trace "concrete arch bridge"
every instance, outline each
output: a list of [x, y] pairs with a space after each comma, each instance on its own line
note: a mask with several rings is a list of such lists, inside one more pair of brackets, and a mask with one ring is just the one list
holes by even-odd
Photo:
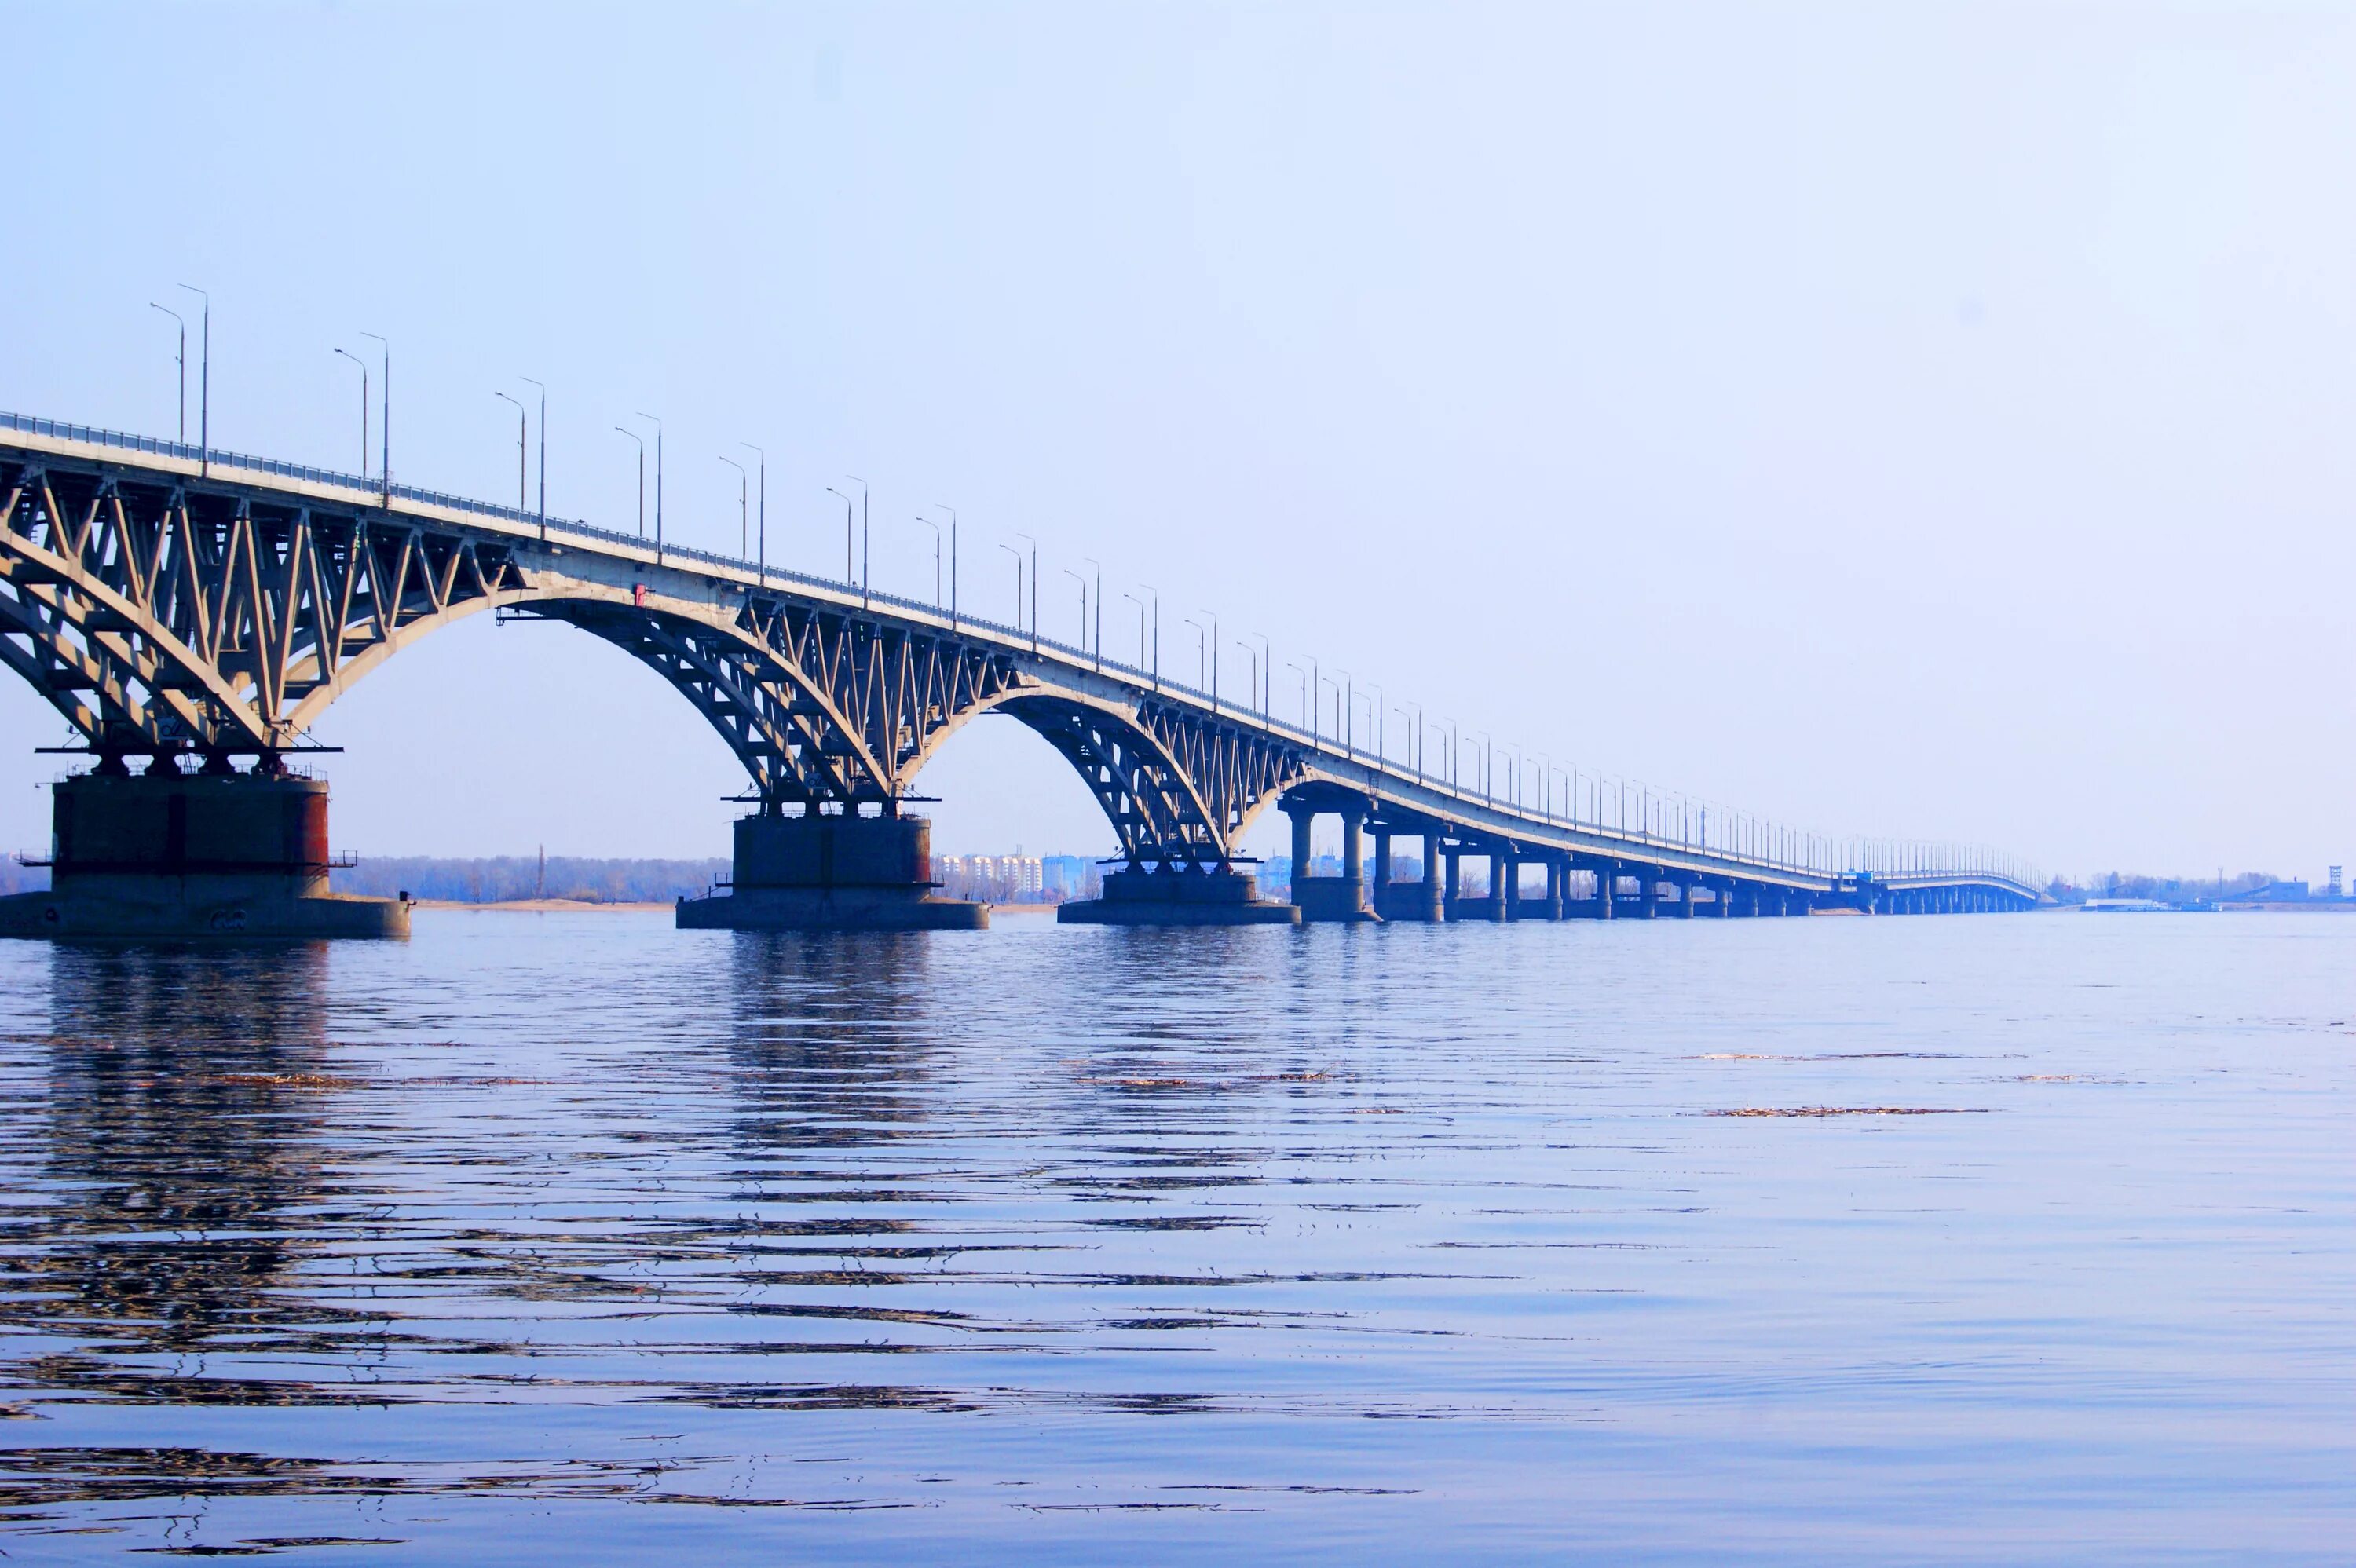
[[[325, 787], [285, 773], [325, 709], [379, 664], [444, 624], [486, 611], [548, 617], [605, 638], [657, 671], [712, 725], [747, 770], [753, 811], [738, 824], [732, 891], [680, 906], [681, 924], [783, 925], [980, 924], [980, 908], [930, 897], [926, 825], [903, 810], [923, 768], [960, 725], [990, 710], [1020, 720], [1076, 769], [1103, 809], [1119, 847], [1103, 900], [1065, 907], [1065, 918], [1143, 923], [1796, 913], [1834, 907], [1900, 912], [2027, 909], [2038, 900], [2034, 875], [1991, 854], [1812, 838], [1610, 799], [1532, 805], [1441, 778], [1362, 745], [1024, 628], [733, 558], [368, 478], [0, 413], [0, 658], [64, 715], [98, 763], [59, 787], [53, 895], [0, 915], [57, 932], [155, 922], [248, 931], [394, 923], [325, 900]], [[1259, 901], [1237, 848], [1257, 816], [1274, 805], [1293, 821], [1293, 902]], [[1344, 875], [1307, 876], [1312, 819], [1341, 818]], [[1419, 839], [1420, 876], [1394, 881], [1392, 844]], [[1464, 858], [1489, 860], [1484, 894], [1460, 892]], [[277, 912], [271, 888], [291, 877], [299, 911]]]

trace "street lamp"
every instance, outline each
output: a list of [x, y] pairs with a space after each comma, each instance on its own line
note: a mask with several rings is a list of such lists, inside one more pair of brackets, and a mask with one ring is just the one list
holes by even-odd
[[[186, 389], [185, 386], [186, 320], [177, 313], [151, 301], [151, 307], [171, 316], [178, 325], [178, 345], [177, 354], [177, 444], [185, 445], [185, 417]], [[365, 418], [364, 414], [362, 443], [363, 461], [363, 477], [365, 467]]]
[[942, 572], [942, 536], [938, 526], [922, 516], [917, 516], [913, 519], [932, 530], [935, 539], [936, 574], [935, 595], [935, 605], [937, 613], [941, 607]]
[[825, 487], [828, 493], [841, 498], [845, 505], [845, 534], [846, 565], [844, 582], [847, 590], [852, 583], [853, 560], [852, 533], [853, 520], [852, 501], [846, 492], [830, 485]]
[[389, 453], [390, 411], [390, 357], [389, 341], [380, 335], [363, 331], [360, 336], [379, 342], [382, 352], [382, 372], [379, 382], [381, 394], [380, 421], [380, 479], [383, 488], [385, 508], [389, 511], [391, 496], [391, 485]]
[[749, 546], [749, 474], [740, 461], [721, 454], [717, 460], [738, 470], [740, 477], [740, 561]]
[[1209, 617], [1211, 624], [1210, 646], [1211, 682], [1210, 691], [1214, 713], [1219, 710], [1220, 661], [1219, 631], [1218, 616], [1205, 609], [1200, 613]]
[[1029, 628], [1033, 652], [1036, 654], [1038, 650], [1038, 588], [1037, 541], [1031, 535], [1018, 532], [1014, 537], [1030, 544], [1030, 581], [1031, 587], [1030, 624]]
[[1081, 650], [1085, 655], [1088, 621], [1088, 580], [1081, 574], [1069, 569], [1063, 569], [1063, 574], [1071, 578], [1078, 584], [1080, 592], [1078, 636], [1082, 645]]
[[756, 581], [766, 586], [766, 453], [764, 449], [748, 443], [739, 443], [740, 446], [755, 452], [758, 460], [756, 556]]
[[862, 608], [866, 608], [872, 580], [872, 557], [870, 551], [871, 537], [869, 526], [869, 484], [861, 476], [846, 475], [850, 480], [862, 485], [860, 502], [860, 582]]
[[540, 439], [538, 458], [539, 476], [538, 507], [541, 539], [544, 544], [547, 535], [546, 480], [545, 465], [546, 453], [546, 388], [544, 383], [528, 376], [518, 379], [539, 389]]
[[643, 540], [646, 535], [645, 502], [646, 498], [644, 443], [640, 436], [618, 424], [612, 428], [635, 442], [637, 447], [637, 488], [638, 499], [637, 511], [638, 537]]
[[1017, 573], [1017, 591], [1014, 615], [1013, 628], [1018, 634], [1022, 631], [1023, 614], [1023, 559], [1021, 552], [1011, 546], [1000, 541], [997, 547], [1013, 557]]
[[1343, 719], [1344, 756], [1355, 756], [1355, 705], [1354, 678], [1348, 670], [1337, 669], [1337, 674], [1341, 678], [1336, 687], [1337, 696], [1341, 700], [1341, 708], [1337, 716]]
[[1269, 687], [1272, 677], [1272, 654], [1269, 639], [1265, 634], [1253, 633], [1260, 641], [1260, 660], [1258, 666], [1260, 671], [1258, 698], [1260, 715], [1264, 722], [1268, 720], [1270, 702]]
[[1209, 635], [1200, 624], [1189, 617], [1183, 618], [1184, 624], [1196, 629], [1198, 633], [1198, 683], [1196, 690], [1200, 692], [1207, 679], [1207, 639]]
[[1310, 723], [1309, 701], [1311, 672], [1297, 664], [1288, 661], [1287, 667], [1301, 677], [1301, 728], [1305, 731], [1309, 730]]
[[[203, 302], [200, 346], [200, 473], [209, 473], [209, 293], [204, 290], [182, 283], [176, 286], [187, 291], [198, 293]], [[389, 366], [386, 379], [389, 399]]]
[[957, 625], [958, 603], [958, 518], [956, 509], [936, 502], [937, 508], [947, 512], [950, 517], [948, 577], [949, 586], [949, 611], [953, 630]]
[[1140, 648], [1138, 668], [1141, 673], [1144, 672], [1147, 663], [1146, 645], [1147, 632], [1147, 608], [1144, 601], [1132, 594], [1124, 592], [1120, 597], [1137, 606], [1140, 615]]
[[1094, 621], [1095, 661], [1097, 669], [1101, 672], [1103, 666], [1102, 639], [1102, 621], [1101, 564], [1091, 558], [1083, 558], [1085, 563], [1092, 567], [1094, 573], [1095, 616]]
[[359, 474], [363, 480], [367, 475], [367, 440], [369, 420], [369, 372], [363, 360], [337, 347], [333, 352], [350, 360], [361, 370], [362, 385], [359, 452], [361, 461]]
[[1256, 697], [1260, 688], [1260, 673], [1259, 652], [1248, 642], [1239, 641], [1236, 645], [1244, 649], [1251, 660], [1252, 677], [1251, 691]]
[[655, 499], [655, 528], [656, 557], [659, 565], [663, 560], [665, 537], [664, 517], [664, 445], [662, 421], [654, 416], [640, 411], [637, 417], [649, 420], [658, 428]]
[[528, 411], [520, 400], [503, 391], [495, 391], [494, 396], [509, 402], [519, 410], [519, 497], [518, 513], [523, 513], [526, 503], [528, 450]]

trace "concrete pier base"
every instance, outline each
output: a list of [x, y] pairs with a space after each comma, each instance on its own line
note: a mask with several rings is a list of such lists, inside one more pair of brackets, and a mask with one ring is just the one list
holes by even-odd
[[1385, 923], [1440, 923], [1446, 919], [1441, 886], [1437, 879], [1376, 885], [1371, 891], [1371, 903], [1375, 912]]
[[1105, 874], [1102, 896], [1096, 900], [1065, 903], [1057, 911], [1058, 923], [1081, 924], [1175, 925], [1299, 924], [1302, 915], [1298, 906], [1258, 900], [1256, 877], [1232, 869], [1204, 871], [1132, 868]]
[[677, 928], [779, 931], [863, 931], [986, 928], [987, 904], [932, 897], [928, 821], [907, 816], [807, 815], [796, 817], [763, 814], [742, 818], [734, 826], [734, 869], [730, 891], [699, 899], [680, 898], [674, 912]]
[[1383, 919], [1366, 901], [1365, 882], [1358, 876], [1294, 877], [1291, 896], [1304, 923], [1374, 923]]
[[406, 937], [411, 924], [408, 901], [334, 895], [328, 887], [327, 785], [320, 781], [245, 774], [185, 775], [165, 768], [136, 776], [85, 773], [55, 785], [51, 891], [0, 898], [0, 936], [70, 939], [160, 941], [196, 939], [294, 940]]

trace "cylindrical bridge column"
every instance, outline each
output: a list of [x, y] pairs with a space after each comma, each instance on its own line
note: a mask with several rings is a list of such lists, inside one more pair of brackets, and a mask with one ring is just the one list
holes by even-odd
[[1643, 918], [1653, 919], [1658, 916], [1660, 870], [1656, 868], [1647, 867], [1642, 869], [1640, 879], [1641, 912]]
[[1343, 860], [1342, 874], [1344, 885], [1344, 903], [1346, 908], [1354, 910], [1365, 906], [1363, 854], [1363, 808], [1354, 805], [1342, 812], [1343, 832]]
[[1491, 855], [1492, 918], [1502, 923], [1519, 919], [1519, 863], [1510, 851], [1501, 851]]
[[1451, 846], [1445, 851], [1445, 884], [1443, 899], [1443, 909], [1445, 919], [1451, 922], [1460, 918], [1459, 909], [1462, 893], [1462, 851], [1460, 847]]
[[1285, 805], [1291, 825], [1291, 878], [1296, 886], [1312, 873], [1311, 855], [1312, 829], [1314, 813], [1308, 808]]
[[1698, 889], [1697, 881], [1688, 880], [1680, 882], [1677, 914], [1681, 918], [1690, 919], [1695, 915], [1697, 907], [1697, 895]]
[[1391, 883], [1393, 872], [1392, 860], [1392, 833], [1387, 827], [1378, 827], [1374, 833], [1375, 848], [1372, 891], [1372, 897], [1378, 901]]
[[1551, 922], [1559, 922], [1564, 918], [1565, 883], [1568, 869], [1567, 863], [1558, 857], [1550, 857], [1545, 861], [1547, 874], [1546, 919]]
[[1423, 874], [1422, 893], [1426, 920], [1439, 922], [1447, 917], [1449, 904], [1442, 889], [1442, 842], [1440, 834], [1433, 830], [1423, 835]]
[[1603, 861], [1596, 868], [1597, 919], [1608, 920], [1615, 918], [1618, 890], [1619, 867], [1616, 861]]

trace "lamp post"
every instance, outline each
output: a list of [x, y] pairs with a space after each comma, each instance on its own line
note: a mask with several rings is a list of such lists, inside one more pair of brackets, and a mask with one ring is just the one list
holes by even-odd
[[828, 493], [841, 498], [845, 505], [845, 535], [846, 566], [844, 581], [846, 590], [852, 584], [853, 560], [852, 538], [853, 516], [853, 503], [848, 495], [837, 487], [830, 485], [825, 487]]
[[[178, 325], [177, 358], [177, 433], [175, 440], [177, 444], [185, 445], [186, 364], [186, 320], [177, 313], [151, 301], [151, 307], [171, 316]], [[364, 411], [362, 441], [363, 474], [365, 477], [365, 458], [366, 434]]]
[[665, 543], [664, 511], [664, 445], [662, 421], [657, 417], [640, 411], [637, 417], [647, 419], [657, 427], [657, 450], [655, 503], [655, 528], [656, 559], [659, 565], [662, 561]]
[[495, 391], [494, 396], [509, 402], [519, 410], [519, 513], [525, 512], [527, 496], [528, 431], [528, 411], [520, 400], [503, 391]]
[[1081, 574], [1069, 569], [1063, 569], [1064, 574], [1073, 579], [1080, 590], [1078, 635], [1081, 650], [1085, 655], [1088, 623], [1088, 580]]
[[[862, 476], [847, 475], [848, 480], [862, 485], [862, 495], [860, 500], [860, 584], [862, 608], [867, 607], [872, 579], [871, 573], [872, 557], [870, 552], [869, 506], [869, 485]], [[847, 554], [848, 558], [848, 518], [847, 515]]]
[[1408, 704], [1413, 709], [1414, 725], [1414, 768], [1418, 782], [1421, 783], [1423, 779], [1423, 751], [1422, 744], [1424, 727], [1420, 704]]
[[[200, 474], [209, 473], [209, 294], [204, 290], [182, 283], [176, 286], [198, 294], [203, 302], [200, 343]], [[389, 400], [389, 366], [386, 379]]]
[[717, 460], [738, 470], [740, 479], [740, 561], [749, 547], [749, 475], [744, 466], [738, 461], [722, 454]]
[[360, 336], [379, 342], [382, 352], [381, 374], [379, 384], [381, 393], [380, 421], [380, 476], [383, 488], [384, 507], [390, 510], [391, 482], [389, 455], [390, 412], [390, 357], [389, 341], [380, 335], [364, 332]]
[[540, 538], [544, 544], [547, 537], [546, 478], [546, 389], [545, 384], [530, 377], [519, 377], [519, 380], [535, 387], [539, 391], [540, 436], [538, 460], [539, 475], [538, 506]]
[[369, 372], [364, 361], [338, 347], [333, 352], [352, 361], [360, 370], [362, 379], [360, 411], [359, 473], [362, 479], [367, 478], [367, 440], [369, 420]]
[[1139, 611], [1140, 619], [1139, 623], [1140, 637], [1138, 668], [1141, 674], [1145, 671], [1147, 664], [1146, 642], [1147, 633], [1147, 608], [1144, 601], [1125, 592], [1120, 595], [1127, 601], [1136, 605]]
[[1209, 635], [1202, 624], [1186, 616], [1183, 623], [1196, 629], [1198, 634], [1198, 680], [1197, 692], [1201, 690], [1207, 678], [1207, 639]]
[[947, 512], [950, 517], [948, 575], [949, 590], [949, 610], [953, 631], [958, 624], [958, 517], [955, 508], [936, 502], [937, 508]]
[[764, 449], [748, 443], [739, 443], [740, 446], [755, 452], [758, 462], [756, 528], [756, 581], [761, 586], [766, 586], [766, 453]]
[[1141, 583], [1141, 587], [1151, 597], [1152, 610], [1152, 624], [1151, 650], [1149, 675], [1152, 688], [1158, 692], [1159, 679], [1158, 672], [1159, 656], [1159, 606], [1158, 589], [1155, 585]]
[[1017, 575], [1017, 590], [1013, 626], [1020, 635], [1023, 620], [1023, 559], [1021, 552], [1011, 546], [1000, 541], [997, 547], [1013, 556]]
[[1301, 677], [1301, 710], [1300, 726], [1305, 731], [1309, 729], [1310, 723], [1309, 704], [1311, 672], [1297, 664], [1288, 661], [1287, 667]]
[[1337, 669], [1338, 682], [1335, 688], [1341, 704], [1336, 716], [1342, 719], [1343, 738], [1345, 757], [1355, 757], [1355, 703], [1354, 678], [1348, 670]]
[[1037, 654], [1039, 642], [1038, 624], [1038, 583], [1037, 542], [1032, 536], [1018, 532], [1014, 537], [1028, 543], [1031, 547], [1029, 559], [1031, 592], [1029, 632], [1033, 654]]
[[1272, 654], [1269, 638], [1263, 634], [1249, 634], [1258, 638], [1260, 645], [1258, 707], [1263, 723], [1268, 720], [1270, 703], [1269, 688], [1272, 678]]
[[1260, 673], [1259, 652], [1248, 642], [1239, 641], [1236, 645], [1245, 650], [1251, 661], [1252, 677], [1251, 691], [1256, 699], [1260, 688]]
[[1083, 558], [1085, 563], [1092, 568], [1094, 574], [1093, 589], [1095, 608], [1093, 636], [1095, 643], [1094, 656], [1097, 670], [1101, 673], [1103, 667], [1102, 636], [1102, 613], [1103, 601], [1101, 588], [1102, 571], [1100, 563], [1090, 558]]
[[645, 501], [646, 497], [644, 443], [640, 436], [617, 424], [613, 429], [637, 443], [637, 536], [643, 540], [646, 536]]
[[1206, 610], [1199, 612], [1208, 617], [1211, 624], [1210, 645], [1211, 678], [1210, 691], [1214, 713], [1219, 711], [1220, 667], [1219, 623], [1217, 615]]
[[1449, 781], [1451, 790], [1460, 788], [1461, 745], [1456, 722], [1451, 719], [1444, 719], [1440, 721], [1445, 724], [1449, 737]]
[[936, 564], [935, 605], [937, 612], [941, 608], [942, 577], [942, 536], [938, 526], [922, 516], [917, 516], [914, 520], [929, 528], [934, 534]]

